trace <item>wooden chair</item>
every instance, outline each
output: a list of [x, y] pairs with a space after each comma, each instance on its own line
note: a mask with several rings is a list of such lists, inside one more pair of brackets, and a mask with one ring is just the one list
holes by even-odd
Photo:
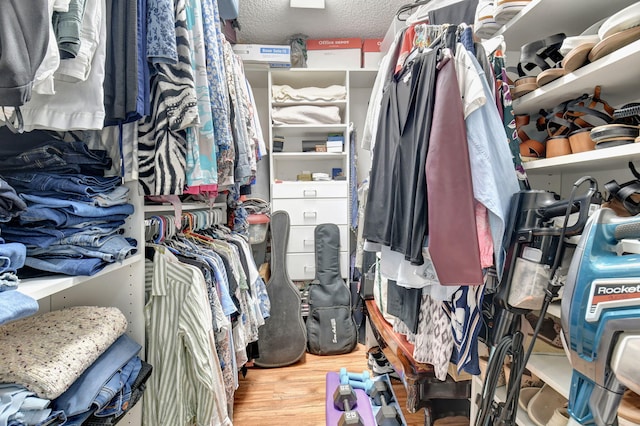
[[422, 408], [425, 412], [425, 426], [431, 426], [436, 419], [443, 417], [464, 414], [468, 415], [471, 386], [471, 375], [458, 376], [452, 368], [445, 381], [440, 381], [435, 377], [433, 365], [416, 362], [413, 357], [414, 345], [407, 341], [406, 337], [393, 331], [392, 325], [385, 320], [378, 308], [374, 300], [366, 300], [366, 306], [371, 329], [380, 347], [390, 363], [402, 379], [407, 393], [407, 410], [412, 414]]

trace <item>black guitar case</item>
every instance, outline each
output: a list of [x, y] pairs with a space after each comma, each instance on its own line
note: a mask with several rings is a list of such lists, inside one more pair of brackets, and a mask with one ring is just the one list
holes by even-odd
[[304, 356], [306, 349], [306, 331], [301, 312], [301, 297], [300, 292], [290, 278], [286, 268], [286, 252], [289, 235], [290, 220], [287, 211], [276, 211], [271, 216], [271, 233], [272, 237], [271, 250], [271, 276], [266, 286], [271, 305], [270, 316], [259, 329], [259, 338], [258, 343], [259, 357], [255, 359], [254, 364], [261, 367], [281, 367], [295, 363]]
[[307, 348], [310, 353], [318, 355], [332, 355], [349, 353], [355, 349], [358, 340], [356, 324], [352, 316], [351, 303], [351, 293], [340, 274], [340, 237], [338, 225], [332, 224], [320, 224], [315, 229], [316, 273], [316, 278], [309, 288], [309, 315], [307, 319]]

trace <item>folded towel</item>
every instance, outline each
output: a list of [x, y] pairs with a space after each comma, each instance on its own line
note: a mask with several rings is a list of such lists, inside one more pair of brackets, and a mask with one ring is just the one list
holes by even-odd
[[279, 107], [273, 108], [272, 117], [274, 124], [340, 124], [341, 120], [338, 106], [325, 106], [297, 105], [299, 106]]
[[63, 393], [114, 341], [127, 330], [127, 318], [115, 307], [105, 307], [81, 306], [63, 309], [29, 317], [0, 326], [0, 360], [0, 383], [14, 383], [25, 387], [39, 397], [53, 400]]
[[346, 90], [345, 86], [337, 85], [332, 85], [324, 88], [314, 87], [307, 87], [296, 89], [288, 85], [272, 85], [272, 93], [273, 101], [279, 102], [294, 101], [329, 101], [346, 100]]

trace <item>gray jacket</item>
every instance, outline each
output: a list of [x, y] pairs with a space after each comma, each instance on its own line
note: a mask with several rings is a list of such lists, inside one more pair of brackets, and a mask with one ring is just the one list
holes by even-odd
[[45, 56], [49, 37], [49, 17], [47, 0], [3, 0], [0, 9], [0, 106], [21, 106], [31, 98], [31, 90], [35, 74]]

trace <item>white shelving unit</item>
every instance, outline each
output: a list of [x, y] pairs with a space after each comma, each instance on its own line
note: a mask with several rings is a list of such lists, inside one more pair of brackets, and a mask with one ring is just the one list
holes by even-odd
[[63, 275], [50, 277], [26, 279], [21, 281], [19, 287], [19, 291], [37, 300], [41, 300], [45, 298], [56, 294], [64, 290], [70, 289], [92, 280], [100, 279], [113, 273], [122, 268], [125, 268], [142, 260], [142, 254], [135, 254], [122, 262], [107, 266], [103, 270], [92, 276], [67, 276]]
[[600, 85], [602, 89], [601, 98], [613, 105], [620, 105], [637, 100], [637, 92], [629, 89], [629, 83], [637, 79], [637, 71], [640, 64], [640, 40], [636, 41], [609, 54], [535, 90], [513, 101], [513, 109], [518, 113], [537, 113], [541, 108], [546, 109], [556, 106], [562, 102], [579, 96], [585, 93], [592, 94], [595, 86]]
[[532, 354], [527, 365], [528, 369], [555, 390], [566, 398], [569, 397], [570, 386], [572, 370], [568, 359], [565, 355]]
[[496, 35], [502, 35], [507, 42], [507, 51], [514, 51], [519, 53], [520, 46], [556, 33], [563, 32], [568, 36], [580, 34], [592, 24], [614, 13], [635, 2], [635, 0], [617, 0], [613, 1], [591, 0], [532, 0], [522, 11], [506, 24], [502, 28]]
[[[592, 94], [596, 85], [601, 86], [601, 97], [615, 108], [640, 99], [640, 81], [637, 77], [637, 70], [640, 65], [640, 41], [636, 41], [592, 63], [586, 65], [514, 101], [513, 108], [515, 114], [531, 114], [533, 122], [540, 110], [554, 107], [564, 101], [575, 98], [585, 93]], [[519, 52], [522, 45], [563, 31], [567, 36], [579, 34], [592, 24], [635, 2], [634, 0], [621, 0], [613, 2], [604, 2], [597, 0], [531, 0], [533, 1], [498, 32], [505, 39], [508, 65], [515, 65], [519, 59]], [[551, 158], [523, 162], [532, 188], [552, 190], [566, 198], [574, 182], [581, 176], [590, 175], [597, 179], [602, 191], [602, 184], [613, 179], [623, 182], [632, 177], [627, 167], [627, 162], [640, 160], [640, 144], [630, 144]], [[572, 370], [569, 360], [566, 356], [533, 353], [526, 368], [567, 399], [570, 392]], [[521, 409], [517, 417], [517, 425], [528, 426], [534, 424]], [[551, 303], [547, 313], [557, 318], [561, 316], [560, 302]], [[496, 390], [496, 400], [503, 401], [505, 397], [504, 387]], [[480, 391], [482, 383], [476, 377], [473, 384], [474, 395]]]
[[[296, 105], [337, 106], [341, 117], [341, 124], [313, 125], [309, 124], [301, 125], [272, 124], [269, 129], [269, 140], [273, 141], [274, 136], [284, 136], [283, 152], [273, 152], [273, 143], [270, 143], [270, 190], [272, 201], [272, 210], [285, 210], [290, 214], [291, 226], [287, 257], [287, 266], [290, 277], [294, 280], [309, 280], [315, 278], [315, 263], [313, 233], [315, 226], [322, 223], [334, 223], [338, 225], [341, 233], [341, 251], [340, 262], [343, 279], [348, 277], [349, 254], [351, 243], [349, 228], [349, 179], [355, 179], [350, 170], [350, 145], [349, 124], [352, 120], [352, 90], [360, 106], [365, 106], [375, 79], [376, 70], [293, 69], [289, 70], [268, 70], [269, 111], [273, 108]], [[346, 88], [345, 100], [301, 102], [282, 102], [271, 99], [272, 85], [288, 85], [296, 89], [306, 87], [326, 87], [330, 85], [340, 85]], [[323, 152], [302, 152], [302, 140], [324, 141], [330, 133], [344, 135], [344, 147], [341, 153]], [[347, 180], [317, 181], [297, 181], [297, 177], [302, 171], [323, 172], [331, 176], [333, 168], [340, 168]], [[364, 122], [364, 116], [359, 111], [354, 118], [358, 125]], [[254, 75], [257, 82], [262, 77]], [[273, 122], [269, 113], [269, 123]]]
[[[145, 332], [144, 327], [144, 227], [143, 198], [137, 195], [137, 182], [128, 182], [127, 186], [131, 188], [129, 201], [134, 207], [134, 213], [126, 220], [124, 228], [126, 236], [136, 239], [138, 246], [137, 253], [121, 262], [110, 265], [92, 276], [66, 276], [60, 275], [21, 280], [18, 291], [35, 298], [39, 304], [39, 312], [47, 312], [73, 306], [89, 306], [116, 307], [124, 314], [128, 321], [127, 333], [137, 342], [143, 346], [140, 356], [144, 357]], [[142, 400], [118, 423], [124, 425], [138, 426], [142, 424]]]

